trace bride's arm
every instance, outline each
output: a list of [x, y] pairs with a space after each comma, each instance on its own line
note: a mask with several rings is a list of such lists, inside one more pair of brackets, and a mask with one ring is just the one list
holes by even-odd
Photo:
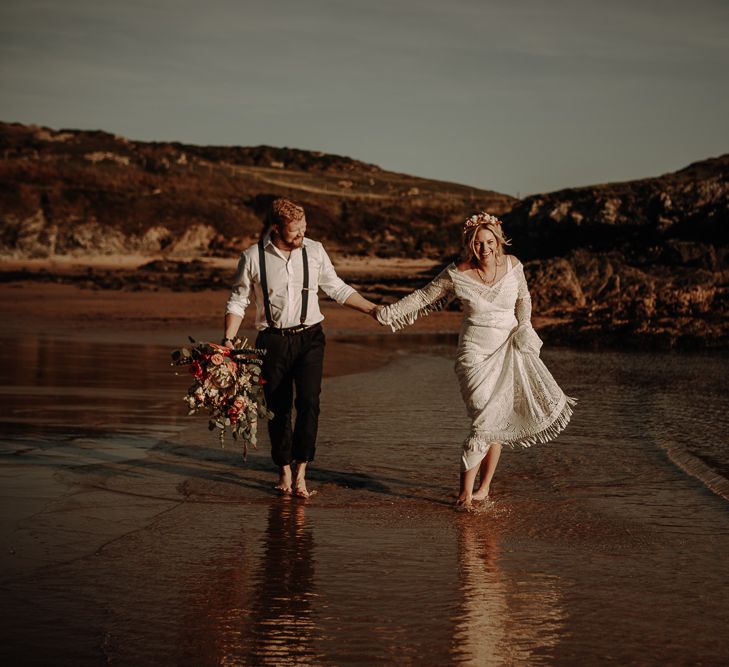
[[515, 267], [518, 286], [518, 292], [515, 307], [515, 315], [518, 322], [518, 326], [514, 335], [514, 341], [518, 349], [524, 353], [529, 353], [538, 355], [542, 346], [542, 342], [532, 326], [531, 321], [532, 306], [531, 299], [523, 269], [523, 265], [521, 263]]
[[515, 315], [520, 326], [531, 326], [531, 322], [532, 304], [530, 295], [523, 269], [523, 264], [519, 263], [515, 268], [518, 285], [518, 293], [515, 306]]
[[376, 315], [377, 320], [384, 325], [389, 325], [394, 332], [414, 323], [419, 317], [426, 316], [431, 312], [443, 308], [454, 296], [453, 284], [448, 269], [444, 269], [440, 274], [424, 287], [416, 290], [393, 304], [379, 308]]

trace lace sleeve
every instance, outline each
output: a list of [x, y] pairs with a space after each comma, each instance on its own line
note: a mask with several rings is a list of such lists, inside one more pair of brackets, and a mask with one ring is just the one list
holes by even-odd
[[416, 290], [393, 304], [380, 308], [377, 314], [378, 321], [382, 324], [389, 325], [394, 332], [414, 323], [420, 317], [427, 316], [430, 312], [442, 309], [454, 296], [453, 284], [447, 268], [424, 287]]
[[531, 321], [531, 312], [532, 308], [531, 299], [523, 269], [523, 265], [519, 264], [515, 269], [518, 283], [518, 293], [515, 305], [515, 314], [518, 322], [518, 326], [514, 333], [513, 341], [517, 348], [524, 354], [531, 354], [539, 356], [542, 345], [542, 341], [532, 326]]
[[515, 315], [520, 326], [523, 325], [531, 326], [531, 318], [532, 306], [531, 299], [523, 269], [523, 265], [519, 264], [516, 268], [516, 275], [518, 283], [518, 293], [515, 308]]

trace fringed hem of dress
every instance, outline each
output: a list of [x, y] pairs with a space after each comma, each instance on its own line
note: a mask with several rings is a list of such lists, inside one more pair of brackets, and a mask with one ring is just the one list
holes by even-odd
[[469, 452], [487, 452], [492, 443], [497, 442], [512, 448], [518, 447], [527, 448], [538, 443], [546, 443], [557, 437], [566, 427], [569, 423], [573, 412], [573, 406], [577, 403], [577, 399], [565, 396], [564, 401], [555, 411], [555, 416], [549, 420], [547, 425], [535, 433], [524, 433], [516, 436], [512, 433], [501, 431], [478, 431], [469, 435], [463, 443], [463, 450]]
[[389, 325], [394, 332], [413, 324], [418, 319], [426, 316], [433, 312], [443, 310], [451, 299], [447, 297], [430, 304], [427, 304], [416, 310], [402, 315], [396, 316], [387, 321], [380, 320], [379, 315], [377, 320], [384, 324]]

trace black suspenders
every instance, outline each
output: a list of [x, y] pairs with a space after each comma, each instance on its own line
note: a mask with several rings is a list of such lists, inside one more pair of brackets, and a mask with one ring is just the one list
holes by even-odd
[[262, 238], [258, 243], [259, 255], [259, 265], [260, 283], [263, 296], [265, 315], [267, 323], [269, 327], [273, 326], [267, 282], [264, 243]]
[[[264, 242], [262, 238], [258, 243], [259, 255], [259, 264], [260, 282], [264, 303], [264, 308], [266, 320], [269, 327], [274, 327], [274, 325], [271, 313], [270, 299], [267, 281]], [[302, 302], [300, 322], [303, 326], [306, 320], [308, 307], [309, 277], [309, 271], [306, 247], [302, 245], [303, 275], [303, 282], [301, 298]]]
[[309, 277], [309, 269], [306, 248], [302, 243], [303, 276], [303, 281], [301, 298], [302, 300], [302, 305], [300, 318], [300, 322], [303, 326], [306, 320], [308, 307]]

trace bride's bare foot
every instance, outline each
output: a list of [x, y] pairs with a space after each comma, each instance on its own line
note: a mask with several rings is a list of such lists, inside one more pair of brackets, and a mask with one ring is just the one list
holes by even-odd
[[474, 501], [482, 501], [487, 499], [489, 495], [490, 490], [490, 486], [482, 486], [472, 496]]
[[280, 494], [285, 495], [291, 494], [292, 490], [292, 474], [290, 465], [289, 465], [279, 467], [279, 482], [274, 487]]
[[478, 470], [477, 466], [461, 472], [460, 479], [460, 489], [458, 498], [456, 502], [456, 508], [471, 509], [472, 505], [474, 482]]
[[307, 490], [305, 478], [306, 462], [303, 462], [298, 464], [296, 471], [296, 478], [294, 484], [294, 493], [297, 497], [304, 498], [309, 498], [312, 494]]

